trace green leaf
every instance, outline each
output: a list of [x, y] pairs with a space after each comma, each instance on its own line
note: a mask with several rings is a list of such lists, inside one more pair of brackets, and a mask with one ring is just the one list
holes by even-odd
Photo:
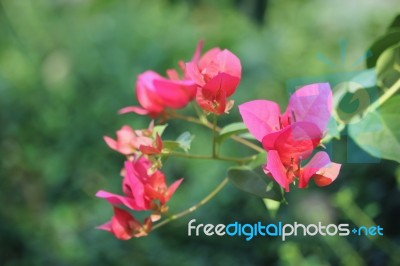
[[265, 164], [267, 160], [267, 154], [266, 152], [262, 152], [257, 154], [254, 160], [250, 161], [246, 166], [252, 169], [253, 169], [260, 166], [261, 165]]
[[397, 15], [395, 19], [393, 21], [389, 27], [389, 30], [398, 29], [400, 29], [400, 15]]
[[400, 104], [400, 96], [395, 96], [390, 99], [381, 107], [379, 111], [374, 111], [369, 113], [357, 123], [349, 124], [349, 134], [358, 146], [374, 157], [394, 160], [400, 163], [400, 120], [398, 117], [398, 112]]
[[382, 37], [372, 44], [373, 45], [369, 48], [369, 52], [372, 54], [366, 59], [367, 68], [371, 68], [375, 66], [377, 62], [378, 59], [383, 52], [392, 46], [398, 44], [400, 41], [400, 30], [399, 28], [395, 28]]
[[239, 134], [238, 136], [242, 138], [252, 140], [256, 140], [256, 138], [251, 134], [247, 132], [248, 133]]
[[169, 140], [163, 141], [163, 152], [167, 153], [173, 151], [180, 149], [186, 152], [190, 149], [191, 143], [194, 138], [194, 135], [192, 135], [188, 132], [184, 132], [178, 137], [176, 141]]
[[384, 88], [388, 88], [392, 86], [400, 77], [400, 40], [398, 45], [394, 46], [382, 53], [377, 62], [376, 67], [378, 81], [378, 85]]
[[166, 153], [177, 150], [181, 148], [179, 143], [177, 141], [165, 140], [167, 141], [163, 141], [163, 152]]
[[230, 181], [238, 188], [244, 191], [262, 198], [266, 198], [277, 201], [283, 201], [283, 191], [281, 187], [277, 183], [272, 180], [267, 182], [262, 176], [248, 167], [242, 167], [233, 167], [228, 170], [228, 176]]
[[230, 124], [222, 128], [216, 140], [219, 143], [223, 141], [231, 136], [244, 133], [247, 133], [248, 131], [247, 127], [241, 122], [237, 122]]
[[163, 136], [162, 135], [164, 131], [168, 125], [169, 124], [165, 124], [163, 125], [158, 125], [153, 128], [153, 137], [156, 138], [154, 137], [158, 134], [159, 136]]
[[375, 68], [370, 68], [372, 69], [368, 69], [364, 70], [352, 78], [351, 81], [352, 82], [353, 82], [360, 86], [353, 86], [355, 87], [349, 86], [349, 91], [351, 92], [355, 92], [355, 90], [366, 88], [373, 87], [376, 85], [377, 81], [376, 72]]
[[182, 149], [186, 152], [190, 149], [191, 145], [191, 143], [195, 137], [195, 136], [190, 133], [191, 132], [186, 131], [179, 136], [176, 141], [179, 143], [181, 149]]

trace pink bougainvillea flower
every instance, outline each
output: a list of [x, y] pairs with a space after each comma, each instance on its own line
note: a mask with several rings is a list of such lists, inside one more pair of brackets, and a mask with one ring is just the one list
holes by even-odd
[[139, 237], [146, 236], [151, 230], [152, 226], [152, 222], [150, 218], [146, 218], [144, 224], [142, 224], [135, 219], [130, 213], [124, 210], [114, 206], [114, 215], [110, 221], [96, 228], [110, 232], [117, 238], [121, 240], [127, 240], [133, 237]]
[[316, 153], [312, 159], [303, 167], [301, 167], [301, 160], [297, 164], [285, 165], [283, 164], [277, 151], [273, 150], [268, 151], [268, 159], [267, 164], [263, 167], [266, 174], [270, 175], [274, 178], [276, 182], [284, 188], [287, 193], [289, 190], [289, 184], [295, 181], [297, 177], [299, 180], [299, 188], [306, 188], [311, 178], [319, 186], [325, 186], [331, 184], [337, 177], [340, 171], [341, 165], [336, 163], [331, 162], [327, 153], [322, 151]]
[[319, 83], [305, 86], [297, 90], [291, 97], [286, 111], [282, 114], [277, 103], [265, 100], [257, 100], [245, 103], [239, 106], [239, 110], [245, 124], [253, 136], [258, 140], [262, 142], [263, 148], [267, 151], [268, 159], [267, 163], [264, 167], [264, 171], [275, 179], [277, 183], [283, 187], [286, 191], [289, 191], [289, 184], [293, 182], [298, 178], [300, 188], [306, 187], [312, 177], [318, 185], [329, 185], [337, 176], [340, 169], [340, 165], [335, 163], [331, 163], [328, 155], [324, 152], [317, 153], [309, 163], [302, 169], [301, 162], [309, 157], [320, 143], [328, 124], [331, 115], [332, 103], [332, 93], [328, 83]]
[[153, 123], [151, 123], [148, 129], [140, 130], [134, 130], [130, 127], [126, 125], [116, 132], [117, 139], [115, 140], [107, 136], [104, 136], [104, 140], [108, 146], [112, 149], [117, 151], [125, 155], [133, 154], [139, 150], [141, 146], [153, 146], [152, 132], [153, 128]]
[[157, 117], [163, 112], [165, 108], [178, 109], [185, 107], [196, 95], [196, 86], [192, 80], [180, 80], [175, 70], [168, 70], [169, 79], [165, 78], [153, 71], [147, 71], [139, 75], [136, 84], [136, 94], [140, 106], [131, 106], [123, 108], [119, 112], [120, 114], [132, 112], [142, 115], [148, 115], [152, 117]]
[[291, 96], [286, 111], [281, 115], [278, 103], [266, 100], [256, 100], [245, 103], [239, 106], [239, 110], [243, 120], [250, 133], [260, 142], [266, 135], [280, 130], [297, 121], [309, 122], [315, 124], [323, 135], [325, 131], [331, 116], [332, 104], [332, 93], [328, 83], [317, 83], [304, 86], [297, 90]]
[[198, 86], [196, 99], [199, 105], [204, 110], [219, 115], [230, 110], [233, 104], [233, 102], [227, 100], [235, 91], [241, 79], [241, 64], [239, 58], [227, 49], [214, 48], [208, 51], [200, 58], [200, 55], [203, 44], [201, 40], [196, 49], [195, 54], [190, 62], [186, 63], [185, 68], [185, 77], [195, 82]]
[[167, 187], [164, 174], [160, 170], [151, 171], [151, 163], [146, 157], [142, 157], [137, 160], [129, 161], [125, 161], [125, 175], [123, 181], [123, 190], [124, 196], [115, 194], [101, 190], [96, 193], [96, 196], [107, 200], [111, 205], [124, 205], [130, 209], [139, 211], [142, 210], [149, 210], [154, 209], [154, 200], [159, 200], [162, 206], [168, 201], [182, 181], [183, 179], [176, 180], [170, 187]]

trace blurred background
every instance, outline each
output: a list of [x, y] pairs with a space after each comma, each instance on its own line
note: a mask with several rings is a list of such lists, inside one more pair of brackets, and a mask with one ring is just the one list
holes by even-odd
[[[102, 189], [119, 193], [121, 182], [119, 172], [124, 158], [109, 149], [102, 140], [103, 135], [114, 136], [116, 130], [126, 123], [136, 128], [147, 127], [150, 118], [131, 115], [116, 115], [119, 108], [136, 104], [134, 85], [137, 74], [150, 68], [162, 74], [167, 68], [176, 67], [179, 59], [190, 60], [199, 39], [205, 39], [205, 49], [217, 46], [231, 50], [241, 59], [243, 70], [242, 82], [233, 98], [237, 105], [250, 99], [267, 98], [285, 104], [290, 86], [305, 79], [321, 81], [339, 77], [344, 81], [349, 74], [365, 69], [362, 58], [370, 44], [381, 35], [400, 9], [398, 1], [346, 0], [331, 1], [313, 0], [289, 1], [267, 0], [116, 1], [104, 0], [42, 0], [28, 1], [2, 0], [0, 6], [0, 265], [335, 265], [395, 265], [400, 253], [400, 169], [395, 162], [383, 160], [373, 163], [350, 163], [347, 154], [347, 136], [332, 143], [334, 161], [344, 164], [338, 180], [328, 187], [318, 188], [313, 184], [307, 189], [293, 189], [286, 197], [289, 204], [281, 207], [274, 218], [260, 199], [238, 190], [231, 183], [211, 202], [192, 214], [171, 223], [144, 238], [120, 241], [103, 231], [93, 229], [111, 218], [112, 211], [106, 201], [93, 197], [97, 190]], [[293, 237], [284, 242], [277, 238], [258, 237], [248, 242], [242, 237], [187, 237], [187, 222], [196, 218], [198, 223], [264, 222], [345, 223], [356, 226], [378, 224], [384, 228], [385, 237]], [[178, 212], [196, 203], [224, 178], [229, 163], [168, 159], [164, 168], [169, 183], [182, 176], [186, 179], [169, 203], [171, 212]], [[174, 139], [187, 129], [196, 136], [191, 153], [206, 153], [210, 148], [210, 132], [198, 126], [170, 121], [164, 137]], [[228, 141], [223, 150], [224, 154], [251, 155], [251, 151]], [[229, 115], [220, 120], [220, 125], [241, 120], [235, 107]]]

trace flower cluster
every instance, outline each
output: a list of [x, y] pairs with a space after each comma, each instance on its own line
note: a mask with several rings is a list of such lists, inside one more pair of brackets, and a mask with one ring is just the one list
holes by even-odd
[[266, 100], [256, 100], [245, 103], [239, 106], [239, 110], [245, 124], [253, 136], [261, 142], [268, 155], [268, 159], [267, 163], [264, 167], [264, 172], [268, 175], [272, 176], [276, 181], [280, 185], [287, 191], [289, 191], [289, 184], [293, 182], [298, 178], [300, 188], [306, 187], [310, 179], [313, 179], [317, 185], [322, 186], [328, 185], [335, 180], [339, 172], [341, 165], [331, 162], [327, 153], [323, 151], [317, 152], [314, 156], [306, 165], [302, 166], [302, 162], [311, 156], [316, 147], [319, 146], [326, 130], [331, 116], [332, 102], [332, 93], [328, 83], [319, 83], [305, 86], [297, 90], [290, 98], [288, 106], [285, 112], [281, 115], [278, 103]]
[[[147, 130], [134, 130], [126, 125], [116, 132], [116, 140], [105, 135], [104, 140], [110, 148], [126, 156], [127, 159], [124, 164], [122, 186], [123, 196], [101, 190], [95, 195], [106, 200], [114, 207], [114, 215], [110, 221], [97, 228], [111, 232], [119, 239], [127, 239], [144, 236], [151, 230], [153, 222], [157, 221], [168, 209], [166, 204], [180, 184], [183, 179], [178, 180], [168, 187], [164, 175], [159, 169], [161, 165], [159, 157], [163, 149], [163, 142], [160, 136], [153, 133], [154, 125], [153, 121]], [[138, 75], [136, 86], [136, 95], [140, 106], [131, 106], [120, 109], [119, 114], [133, 112], [140, 115], [147, 115], [151, 117], [168, 116], [167, 110], [184, 108], [189, 102], [195, 99], [200, 107], [208, 113], [219, 115], [230, 110], [234, 101], [227, 100], [235, 91], [240, 81], [241, 75], [241, 67], [239, 59], [229, 51], [216, 48], [211, 49], [201, 56], [203, 42], [200, 41], [191, 61], [186, 63], [179, 62], [184, 76], [180, 77], [177, 71], [173, 69], [167, 70], [167, 78], [162, 76], [155, 72], [150, 70]], [[145, 220], [143, 224], [137, 221], [131, 213], [116, 206], [121, 206], [134, 211], [149, 211], [150, 215]]]
[[235, 91], [241, 79], [241, 64], [239, 58], [227, 49], [214, 48], [210, 49], [201, 56], [203, 42], [200, 41], [191, 61], [186, 63], [181, 62], [180, 64], [183, 75], [182, 79], [176, 70], [172, 69], [167, 70], [168, 79], [153, 71], [147, 71], [139, 75], [136, 84], [136, 95], [140, 106], [131, 106], [121, 109], [119, 113], [127, 113], [132, 112], [142, 115], [148, 115], [152, 117], [157, 117], [165, 113], [166, 108], [175, 109], [179, 109], [184, 107], [191, 101], [195, 99], [200, 107], [206, 112], [220, 115], [230, 110], [234, 102], [228, 99]]
[[[123, 126], [117, 133], [117, 139], [115, 140], [108, 137], [103, 137], [109, 147], [127, 156], [127, 159], [124, 164], [123, 174], [122, 189], [124, 195], [119, 195], [101, 190], [96, 193], [97, 197], [107, 200], [114, 207], [114, 215], [110, 221], [97, 228], [112, 232], [117, 238], [125, 240], [134, 237], [138, 237], [145, 236], [151, 230], [152, 222], [157, 221], [160, 217], [160, 215], [168, 210], [167, 203], [178, 187], [183, 179], [177, 180], [168, 187], [166, 183], [165, 175], [159, 170], [160, 164], [156, 157], [161, 153], [163, 146], [161, 138], [157, 133], [154, 137], [153, 126], [152, 122], [148, 129], [140, 130], [134, 130], [128, 126]], [[133, 211], [151, 211], [150, 215], [143, 224], [137, 221], [129, 212], [118, 207], [121, 205]]]
[[[141, 115], [146, 115], [161, 120], [174, 118], [202, 125], [213, 131], [212, 147], [210, 155], [188, 153], [188, 145], [193, 137], [180, 137], [175, 141], [162, 141], [158, 128], [152, 121], [147, 129], [135, 130], [126, 125], [117, 131], [115, 139], [105, 136], [104, 140], [108, 146], [126, 157], [122, 171], [122, 194], [116, 194], [103, 190], [97, 191], [96, 196], [105, 200], [113, 206], [114, 214], [110, 221], [97, 228], [113, 233], [119, 239], [125, 240], [135, 237], [146, 236], [150, 231], [191, 212], [208, 201], [222, 189], [229, 180], [247, 192], [252, 192], [254, 185], [250, 179], [243, 182], [237, 182], [235, 175], [229, 175], [213, 191], [197, 204], [182, 212], [175, 214], [153, 226], [168, 210], [168, 202], [184, 179], [180, 179], [167, 186], [165, 174], [161, 171], [162, 158], [175, 156], [191, 159], [219, 160], [242, 165], [254, 164], [257, 156], [241, 157], [220, 155], [219, 146], [225, 138], [229, 138], [258, 152], [267, 151], [268, 161], [263, 167], [264, 172], [271, 177], [288, 192], [291, 183], [298, 182], [299, 188], [306, 188], [311, 178], [319, 186], [326, 186], [333, 182], [339, 174], [341, 164], [332, 163], [326, 151], [316, 151], [326, 133], [332, 110], [332, 93], [328, 83], [311, 84], [298, 89], [290, 98], [286, 111], [282, 114], [277, 103], [266, 100], [255, 100], [239, 105], [239, 110], [245, 124], [251, 134], [262, 143], [262, 149], [250, 141], [241, 138], [237, 125], [228, 125], [222, 129], [218, 127], [217, 116], [227, 113], [233, 106], [233, 102], [230, 98], [234, 93], [241, 80], [241, 62], [231, 51], [213, 48], [202, 54], [203, 41], [200, 41], [191, 60], [185, 63], [180, 60], [181, 76], [175, 69], [166, 70], [168, 77], [164, 77], [153, 71], [146, 71], [138, 76], [136, 84], [136, 94], [139, 105], [122, 108], [118, 113], [127, 113], [131, 112]], [[200, 109], [195, 106], [197, 117], [182, 115], [173, 110], [183, 108], [192, 101], [196, 101]], [[145, 219], [141, 223], [131, 213], [140, 211]], [[252, 176], [247, 166], [241, 179]], [[207, 119], [207, 114], [213, 114], [214, 118], [212, 123]], [[178, 149], [186, 153], [175, 151]]]

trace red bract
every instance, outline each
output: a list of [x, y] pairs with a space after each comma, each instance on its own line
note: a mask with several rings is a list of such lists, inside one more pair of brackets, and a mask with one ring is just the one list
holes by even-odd
[[151, 162], [142, 156], [139, 160], [127, 161], [125, 163], [125, 175], [123, 181], [123, 191], [125, 196], [118, 195], [102, 190], [97, 192], [96, 196], [107, 200], [111, 205], [124, 205], [130, 209], [139, 211], [142, 210], [153, 210], [155, 206], [153, 200], [159, 200], [162, 206], [168, 201], [182, 181], [183, 179], [176, 180], [170, 187], [167, 188], [164, 174], [160, 171], [156, 170], [152, 174], [150, 170], [151, 166]]
[[163, 77], [153, 71], [147, 71], [139, 75], [136, 84], [136, 94], [140, 107], [136, 106], [125, 107], [118, 112], [122, 114], [124, 113], [133, 112], [142, 115], [148, 115], [152, 117], [157, 117], [163, 112], [165, 108], [179, 109], [184, 107], [196, 96], [196, 85], [191, 80], [179, 80], [177, 73], [173, 70], [168, 70], [169, 79]]
[[301, 168], [301, 162], [309, 157], [317, 146], [319, 145], [328, 124], [330, 118], [332, 105], [332, 93], [328, 83], [320, 83], [305, 86], [296, 91], [291, 97], [286, 111], [281, 116], [279, 105], [274, 102], [263, 100], [257, 100], [246, 103], [239, 106], [239, 110], [242, 116], [244, 122], [252, 135], [257, 139], [262, 142], [264, 148], [268, 153], [268, 159], [267, 163], [264, 167], [264, 171], [271, 176], [287, 191], [289, 191], [289, 184], [299, 178], [299, 187], [302, 188], [307, 186], [309, 180], [313, 177], [318, 185], [328, 185], [337, 177], [341, 165], [330, 162], [329, 157], [325, 152], [317, 153], [313, 159], [303, 168]]
[[130, 213], [122, 209], [113, 206], [114, 211], [114, 215], [110, 221], [102, 225], [97, 227], [99, 229], [111, 232], [116, 238], [123, 240], [127, 240], [133, 237], [139, 237], [146, 236], [150, 231], [152, 227], [152, 222], [150, 218], [146, 218], [144, 224], [142, 224], [135, 219]]
[[163, 147], [163, 143], [161, 138], [157, 133], [155, 143], [154, 141], [153, 145], [142, 145], [139, 147], [141, 152], [144, 154], [149, 155], [153, 155], [160, 154], [162, 151]]
[[262, 140], [262, 144], [265, 150], [275, 150], [277, 151], [282, 162], [286, 165], [297, 163], [299, 159], [305, 159], [309, 157], [314, 149], [319, 145], [322, 135], [319, 129], [315, 124], [307, 122], [296, 122], [280, 130], [266, 135]]
[[130, 127], [125, 125], [121, 129], [116, 132], [117, 139], [115, 140], [107, 136], [104, 136], [104, 140], [110, 148], [119, 152], [125, 155], [133, 154], [139, 150], [143, 146], [153, 146], [152, 132], [153, 128], [153, 123], [151, 123], [148, 129], [142, 130], [134, 130]]
[[169, 200], [179, 186], [183, 180], [184, 179], [180, 179], [176, 181], [171, 185], [167, 188], [165, 177], [163, 173], [159, 171], [157, 171], [149, 177], [146, 183], [145, 188], [145, 194], [150, 198], [154, 200], [159, 200], [161, 204], [161, 205], [165, 205]]
[[267, 163], [264, 167], [265, 174], [271, 175], [276, 181], [280, 185], [288, 192], [289, 190], [289, 184], [293, 182], [297, 176], [299, 180], [299, 188], [303, 188], [307, 187], [308, 183], [312, 178], [318, 186], [325, 186], [331, 184], [337, 177], [340, 171], [341, 165], [336, 163], [331, 162], [327, 153], [321, 151], [316, 153], [312, 159], [304, 166], [302, 168], [300, 160], [297, 164], [293, 163], [289, 165], [284, 165], [281, 160], [277, 151], [273, 150], [268, 151], [268, 159]]
[[208, 51], [200, 58], [203, 42], [199, 42], [194, 56], [191, 62], [185, 64], [185, 77], [190, 79], [198, 85], [196, 100], [199, 105], [203, 110], [219, 115], [230, 110], [233, 103], [227, 100], [235, 91], [241, 79], [241, 64], [239, 59], [232, 53], [228, 50], [222, 50], [218, 48], [214, 48]]

